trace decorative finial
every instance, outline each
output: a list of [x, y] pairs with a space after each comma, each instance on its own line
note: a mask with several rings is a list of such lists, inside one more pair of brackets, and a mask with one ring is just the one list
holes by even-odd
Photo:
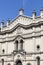
[[36, 17], [36, 10], [32, 10], [34, 11], [31, 13], [35, 14]]
[[4, 20], [2, 20], [1, 25], [1, 31], [4, 26]]
[[40, 11], [43, 11], [43, 7], [42, 7]]
[[40, 14], [41, 18], [43, 18], [43, 6], [40, 11], [41, 11]]
[[32, 12], [32, 16], [34, 20], [36, 16], [36, 11], [35, 10]]
[[7, 28], [10, 24], [10, 18], [8, 18], [7, 21]]
[[19, 15], [23, 15], [24, 13], [24, 9], [20, 8], [22, 9], [19, 9]]

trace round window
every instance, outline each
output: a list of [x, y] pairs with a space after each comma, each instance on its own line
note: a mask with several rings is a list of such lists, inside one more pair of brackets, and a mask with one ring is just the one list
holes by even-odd
[[40, 48], [40, 46], [38, 44], [37, 47], [38, 51]]

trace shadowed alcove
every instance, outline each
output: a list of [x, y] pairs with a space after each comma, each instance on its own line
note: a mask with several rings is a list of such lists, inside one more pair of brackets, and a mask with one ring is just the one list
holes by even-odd
[[17, 60], [16, 63], [16, 65], [22, 65], [22, 62], [19, 60]]

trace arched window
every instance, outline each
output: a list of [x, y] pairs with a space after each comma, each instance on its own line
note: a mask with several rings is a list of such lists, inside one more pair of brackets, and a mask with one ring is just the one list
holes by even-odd
[[21, 50], [23, 50], [23, 42], [25, 42], [21, 39], [20, 41], [21, 45]]
[[16, 50], [18, 50], [18, 40], [15, 41], [16, 46]]
[[27, 65], [32, 65], [29, 63], [27, 63]]
[[9, 62], [8, 65], [11, 65]]
[[22, 62], [19, 60], [17, 60], [16, 63], [16, 65], [22, 65]]
[[2, 59], [2, 65], [4, 65], [4, 59]]
[[16, 40], [15, 43], [15, 50], [18, 51], [22, 51], [23, 49], [23, 42], [24, 42], [21, 38], [20, 40]]
[[40, 57], [38, 55], [37, 60], [37, 65], [40, 65]]
[[23, 43], [23, 40], [21, 38], [20, 43]]

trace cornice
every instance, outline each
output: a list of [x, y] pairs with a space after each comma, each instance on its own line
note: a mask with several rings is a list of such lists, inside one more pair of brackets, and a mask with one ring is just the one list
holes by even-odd
[[0, 57], [7, 56], [12, 56], [13, 55], [14, 56], [18, 54], [23, 55], [39, 55], [39, 54], [43, 55], [43, 52], [29, 52], [31, 53], [25, 52], [21, 52], [23, 53], [19, 52], [17, 53], [13, 54], [15, 53], [7, 54], [2, 54], [4, 55], [0, 54]]
[[[32, 38], [40, 37], [43, 36], [43, 34], [41, 34], [41, 31], [38, 34], [37, 33], [33, 35], [33, 33], [35, 33], [34, 31], [33, 33], [30, 34], [28, 34], [27, 35], [25, 34], [25, 35], [17, 35], [17, 36], [14, 36], [12, 38], [10, 37], [10, 38], [7, 38], [7, 41], [6, 38], [5, 39], [4, 38], [2, 39], [1, 40], [0, 43], [11, 42], [15, 41], [19, 37], [25, 40], [25, 39], [31, 39]], [[40, 33], [40, 34], [39, 34]], [[11, 39], [10, 39], [11, 38]]]
[[0, 57], [7, 56], [12, 56], [12, 54], [0, 54]]
[[16, 26], [9, 30], [3, 31], [1, 32], [0, 30], [0, 35], [7, 34], [5, 33], [10, 33], [17, 29], [19, 27], [26, 29], [28, 29], [34, 27], [40, 26], [43, 25], [43, 21], [39, 21], [38, 23], [32, 23], [28, 25], [25, 25], [18, 23]]
[[26, 53], [26, 55], [34, 55], [43, 54], [43, 52], [33, 52], [29, 53]]

